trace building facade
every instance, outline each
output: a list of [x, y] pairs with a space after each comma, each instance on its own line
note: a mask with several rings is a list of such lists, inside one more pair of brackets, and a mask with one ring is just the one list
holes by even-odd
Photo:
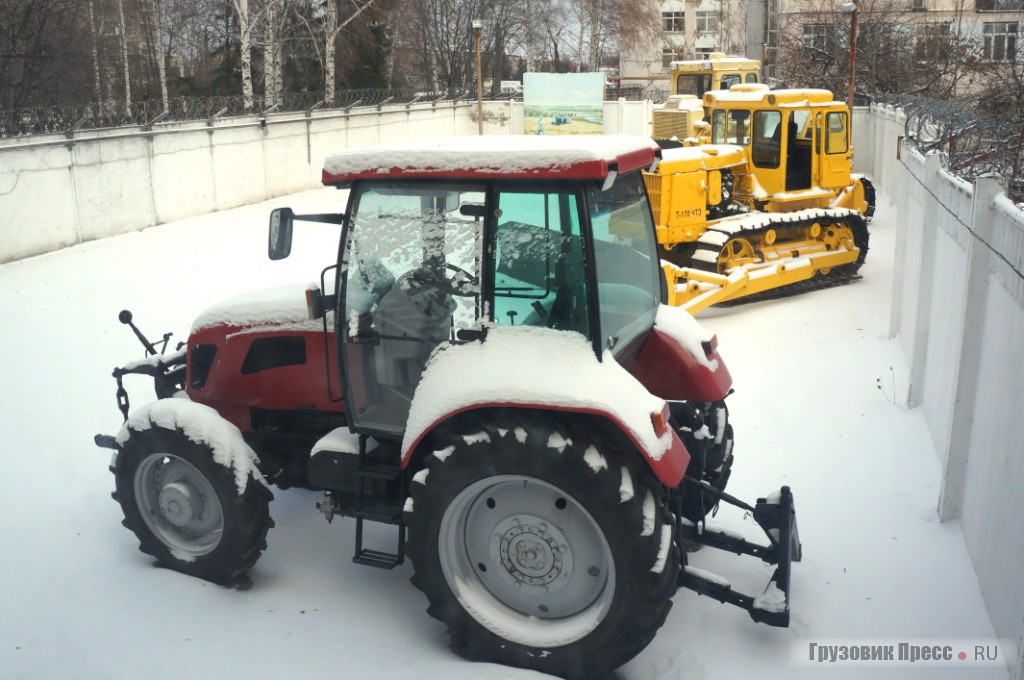
[[[660, 8], [661, 43], [621, 55], [620, 70], [623, 86], [641, 90], [643, 97], [657, 100], [668, 92], [670, 63], [675, 60], [700, 58], [702, 54], [718, 51], [764, 61], [766, 82], [776, 85], [833, 87], [844, 80], [850, 41], [850, 12], [842, 12], [842, 0], [649, 0]], [[953, 94], [978, 90], [997, 69], [1024, 62], [1024, 0], [856, 0], [858, 19], [857, 59], [875, 56], [876, 62], [858, 62], [858, 77], [892, 65], [913, 65], [921, 75], [919, 82], [905, 82], [907, 76], [895, 74], [880, 86], [895, 91], [916, 91], [951, 58], [972, 65], [969, 72], [958, 75]], [[803, 62], [804, 70], [791, 68], [794, 61]]]
[[659, 100], [669, 93], [671, 61], [697, 59], [712, 52], [743, 53], [746, 28], [745, 3], [741, 0], [646, 0], [659, 7], [661, 27], [661, 40], [629, 53], [623, 53], [620, 58], [620, 75], [623, 87], [640, 91], [643, 98]]

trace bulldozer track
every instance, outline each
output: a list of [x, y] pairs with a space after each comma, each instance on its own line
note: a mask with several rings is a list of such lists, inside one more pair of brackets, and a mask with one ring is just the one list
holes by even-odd
[[756, 302], [781, 299], [814, 291], [827, 289], [861, 280], [862, 276], [855, 274], [850, 274], [842, 276], [830, 276], [826, 277], [816, 276], [808, 280], [783, 286], [759, 293], [749, 295], [735, 299], [720, 302], [715, 306], [732, 307]]
[[864, 217], [867, 223], [870, 223], [876, 211], [876, 191], [874, 186], [870, 179], [863, 175], [856, 175], [852, 178], [856, 181], [860, 182], [863, 187], [865, 200], [867, 204], [867, 208], [864, 214]]
[[[690, 267], [719, 274], [718, 257], [728, 247], [731, 252], [735, 252], [731, 245], [742, 239], [749, 244], [762, 244], [766, 233], [770, 230], [782, 231], [789, 234], [800, 233], [816, 224], [824, 226], [839, 225], [850, 227], [854, 244], [859, 250], [856, 262], [833, 267], [826, 271], [819, 272], [809, 279], [718, 304], [729, 306], [751, 302], [782, 298], [806, 292], [834, 287], [861, 279], [857, 273], [867, 257], [869, 238], [866, 218], [855, 211], [843, 209], [823, 209], [788, 213], [776, 213], [764, 214], [760, 223], [748, 226], [720, 222], [710, 226], [697, 242], [697, 253], [703, 251], [707, 254], [704, 259], [694, 257]], [[775, 243], [775, 249], [785, 250], [785, 241]]]

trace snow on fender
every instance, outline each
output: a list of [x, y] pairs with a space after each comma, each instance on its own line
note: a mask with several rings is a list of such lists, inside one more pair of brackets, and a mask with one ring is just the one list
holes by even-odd
[[673, 486], [680, 482], [690, 457], [676, 433], [668, 426], [657, 432], [651, 416], [665, 412], [667, 402], [652, 394], [606, 351], [602, 361], [596, 359], [591, 345], [581, 334], [545, 328], [522, 326], [491, 326], [484, 341], [457, 345], [443, 345], [432, 355], [413, 398], [402, 447], [404, 466], [423, 437], [442, 421], [461, 412], [482, 407], [526, 407], [604, 415], [617, 424], [634, 443], [663, 483]]
[[156, 426], [171, 430], [180, 429], [189, 440], [209, 447], [213, 454], [213, 461], [233, 471], [239, 495], [243, 495], [250, 475], [266, 487], [267, 483], [257, 468], [258, 458], [252, 448], [245, 442], [240, 430], [234, 425], [223, 418], [212, 408], [186, 399], [172, 398], [151, 402], [134, 411], [117, 434], [115, 440], [118, 445], [123, 447], [132, 432], [141, 432]]

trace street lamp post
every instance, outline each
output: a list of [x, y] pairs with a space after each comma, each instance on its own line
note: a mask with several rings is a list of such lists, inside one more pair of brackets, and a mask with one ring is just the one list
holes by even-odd
[[842, 4], [841, 12], [851, 14], [850, 31], [850, 46], [848, 76], [848, 105], [852, 123], [855, 89], [856, 48], [857, 30], [858, 0], [854, 0]]
[[478, 127], [478, 134], [483, 136], [482, 99], [482, 84], [481, 61], [481, 31], [483, 22], [479, 19], [473, 19], [472, 24], [474, 31], [476, 66], [477, 109]]

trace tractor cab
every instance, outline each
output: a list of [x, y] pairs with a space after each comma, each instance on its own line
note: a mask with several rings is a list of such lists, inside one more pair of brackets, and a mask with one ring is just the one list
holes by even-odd
[[737, 198], [747, 198], [764, 203], [760, 207], [771, 212], [828, 206], [836, 193], [851, 183], [852, 148], [850, 142], [849, 113], [845, 103], [833, 101], [831, 92], [820, 90], [788, 90], [770, 91], [765, 85], [740, 85], [730, 89], [706, 94], [703, 101], [710, 114], [712, 144], [738, 144], [746, 149], [752, 175], [737, 188]]
[[[608, 349], [616, 356], [635, 354], [653, 323], [661, 297], [661, 277], [651, 216], [640, 170], [653, 164], [657, 147], [647, 139], [573, 138], [554, 146], [547, 140], [532, 151], [529, 137], [518, 137], [508, 149], [495, 148], [491, 138], [485, 152], [476, 138], [404, 147], [394, 167], [381, 172], [377, 167], [391, 163], [380, 149], [346, 151], [327, 159], [324, 183], [350, 189], [335, 291], [324, 291], [328, 307], [336, 308], [335, 343], [341, 369], [348, 422], [358, 431], [385, 438], [402, 438], [414, 394], [430, 355], [442, 344], [484, 340], [490, 326], [531, 326], [578, 332], [591, 344], [598, 358]], [[452, 166], [463, 165], [455, 178]]]

